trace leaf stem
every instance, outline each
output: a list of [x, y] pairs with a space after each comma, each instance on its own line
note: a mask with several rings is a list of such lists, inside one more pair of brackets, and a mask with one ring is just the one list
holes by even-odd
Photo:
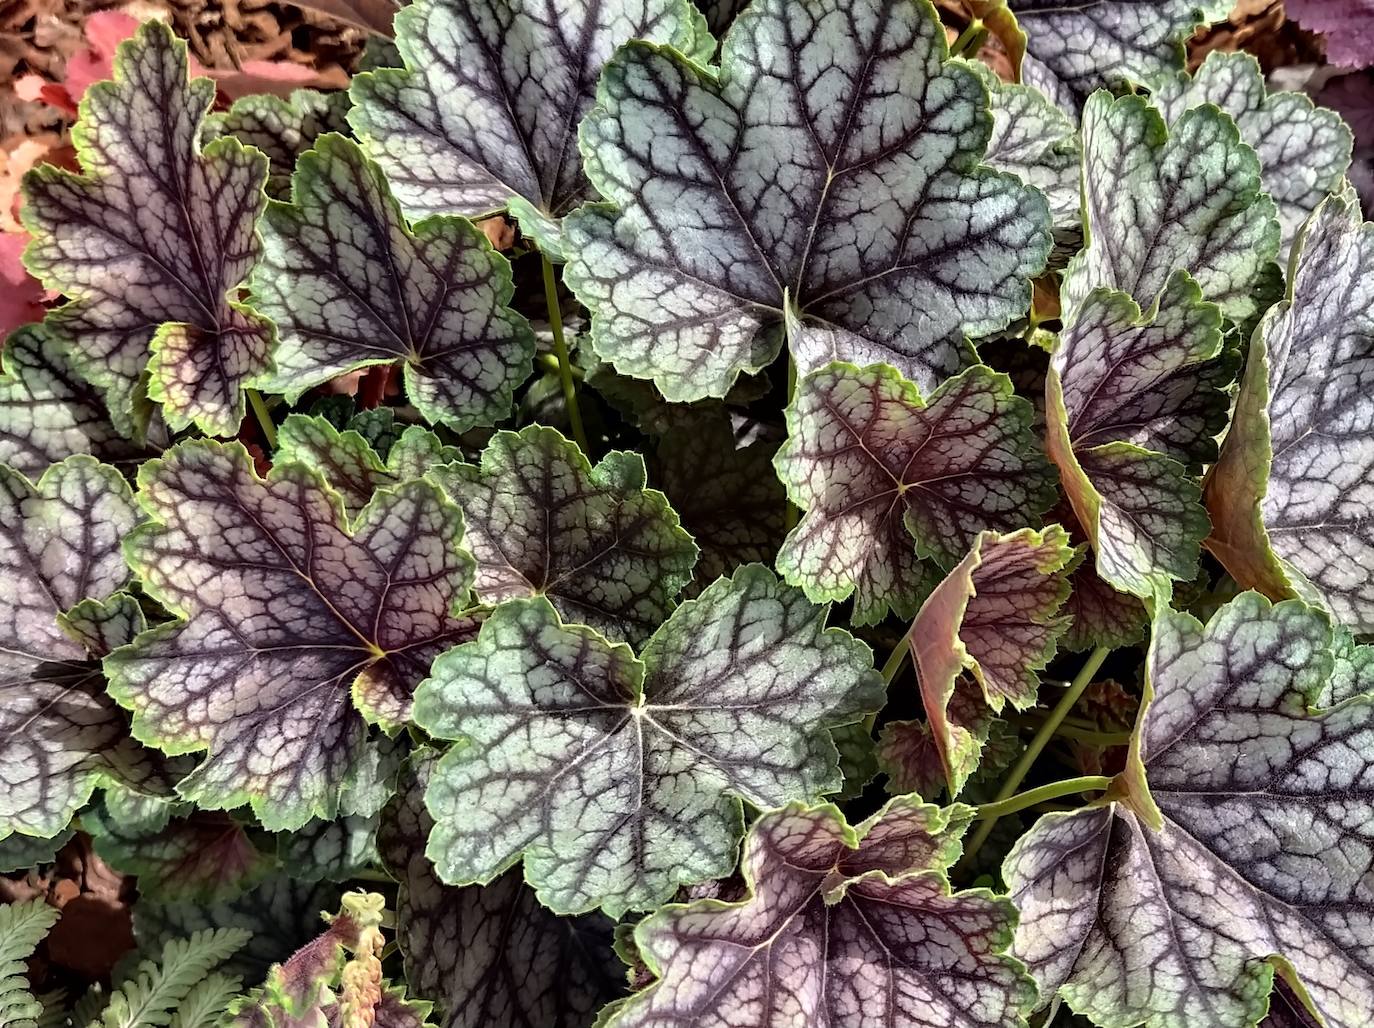
[[249, 402], [256, 420], [269, 447], [275, 452], [277, 445], [277, 435], [276, 428], [265, 402], [258, 390], [250, 388], [246, 390]]
[[1095, 775], [1080, 777], [1046, 784], [1000, 800], [981, 805], [976, 808], [975, 819], [993, 821], [1003, 816], [1061, 797], [1089, 791], [1101, 791], [1107, 789], [1113, 780], [1110, 776]]
[[[1105, 647], [1098, 647], [1089, 656], [1057, 704], [1039, 728], [1024, 752], [1008, 774], [994, 799], [988, 806], [992, 808], [1013, 796], [1034, 763], [1054, 735], [1063, 720], [1073, 708], [1111, 651]], [[987, 840], [1000, 813], [988, 815], [972, 838], [960, 863], [967, 867]]]
[[[545, 370], [561, 376], [562, 366], [555, 356], [545, 353], [537, 354], [536, 360]], [[570, 370], [575, 381], [583, 381], [586, 375], [580, 367], [572, 366]]]
[[[787, 407], [791, 408], [795, 397], [797, 382], [797, 371], [795, 359], [790, 349], [790, 345], [784, 343], [787, 350]], [[797, 525], [800, 519], [800, 509], [791, 503], [790, 499], [785, 498], [785, 518], [784, 529], [786, 533], [790, 533]]]
[[982, 20], [975, 17], [957, 38], [950, 48], [950, 56], [972, 58], [977, 54], [988, 37], [988, 31]]
[[909, 632], [904, 632], [899, 641], [894, 647], [880, 672], [885, 683], [891, 683], [904, 663], [906, 658], [910, 651], [911, 642]]
[[560, 306], [558, 300], [554, 269], [552, 262], [546, 253], [541, 253], [545, 296], [555, 352], [558, 362], [564, 397], [574, 440], [584, 453], [591, 456], [579, 408], [573, 372], [565, 340]]

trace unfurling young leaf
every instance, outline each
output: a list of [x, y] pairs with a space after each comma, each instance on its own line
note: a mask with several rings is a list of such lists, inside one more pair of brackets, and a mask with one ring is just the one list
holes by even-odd
[[446, 886], [437, 876], [424, 848], [434, 823], [422, 800], [437, 754], [423, 750], [414, 756], [414, 767], [384, 813], [378, 839], [382, 857], [400, 884], [397, 899], [397, 940], [405, 959], [406, 979], [412, 991], [439, 1004], [441, 1028], [589, 1028], [602, 1006], [623, 993], [621, 968], [612, 949], [612, 922], [598, 912], [575, 918], [560, 918], [542, 906], [514, 867], [488, 885]]
[[463, 511], [468, 546], [477, 560], [474, 588], [480, 600], [494, 605], [515, 597], [547, 596], [564, 619], [588, 625], [615, 638], [641, 644], [666, 618], [680, 589], [689, 581], [698, 550], [661, 493], [647, 488], [644, 460], [637, 454], [613, 450], [593, 467], [575, 444], [550, 427], [530, 426], [517, 433], [501, 432], [494, 436], [478, 465], [454, 464], [431, 474]]
[[0, 839], [14, 832], [45, 837], [59, 833], [100, 784], [116, 784], [142, 792], [169, 792], [170, 786], [161, 761], [130, 738], [128, 718], [107, 695], [99, 661], [109, 649], [133, 638], [144, 622], [136, 601], [120, 591], [130, 576], [119, 545], [141, 519], [128, 486], [116, 470], [85, 456], [74, 456], [50, 467], [35, 485], [16, 472], [0, 464], [0, 593], [8, 611], [0, 635]]
[[1029, 431], [1031, 405], [1014, 395], [1009, 378], [977, 365], [944, 384], [924, 403], [917, 387], [886, 365], [859, 368], [838, 362], [803, 379], [787, 412], [789, 435], [774, 463], [793, 503], [806, 512], [783, 546], [776, 565], [789, 582], [801, 586], [813, 601], [840, 600], [855, 594], [854, 624], [877, 623], [890, 608], [903, 618], [912, 617], [927, 585], [920, 558], [932, 557], [943, 566], [952, 566], [966, 554], [981, 530], [1014, 531], [1032, 520], [1052, 503], [1052, 481]]
[[1351, 130], [1334, 111], [1316, 107], [1305, 94], [1288, 91], [1268, 93], [1259, 63], [1251, 54], [1213, 51], [1191, 77], [1182, 74], [1154, 83], [1151, 96], [1169, 124], [1176, 123], [1185, 111], [1210, 102], [1234, 118], [1242, 140], [1255, 149], [1261, 168], [1263, 189], [1275, 200], [1283, 235], [1285, 256], [1302, 224], [1325, 196], [1338, 189], [1349, 164], [1353, 142]]
[[412, 217], [440, 214], [487, 215], [508, 207], [545, 252], [560, 254], [560, 219], [591, 194], [578, 154], [576, 129], [591, 105], [600, 68], [619, 45], [635, 37], [669, 45], [704, 63], [710, 59], [715, 44], [686, 0], [578, 0], [558, 3], [530, 0], [421, 0], [396, 14], [396, 41], [406, 68], [378, 70], [355, 78], [350, 92], [356, 105], [349, 117], [369, 155], [380, 164], [405, 211]]
[[1274, 598], [1296, 595], [1315, 596], [1355, 633], [1374, 633], [1374, 521], [1368, 513], [1374, 501], [1374, 226], [1361, 220], [1359, 201], [1349, 188], [1323, 202], [1298, 238], [1287, 299], [1268, 312], [1251, 342], [1233, 421], [1220, 459], [1207, 481], [1207, 503], [1216, 529], [1207, 545], [1243, 587], [1259, 589]]
[[463, 517], [435, 486], [418, 480], [379, 492], [347, 529], [339, 498], [301, 465], [277, 464], [266, 481], [258, 478], [243, 447], [196, 440], [180, 445], [139, 471], [139, 499], [153, 521], [131, 536], [125, 549], [146, 590], [185, 620], [153, 629], [106, 659], [111, 694], [134, 712], [135, 735], [173, 754], [207, 750], [206, 759], [177, 787], [184, 797], [210, 809], [228, 809], [249, 801], [265, 828], [298, 829], [313, 817], [334, 818], [343, 792], [367, 771], [367, 721], [391, 731], [409, 719], [411, 694], [436, 652], [473, 636], [477, 621], [452, 614], [465, 598], [471, 579], [472, 559], [460, 549]]
[[1072, 262], [1063, 286], [1062, 305], [1068, 320], [1093, 289], [1104, 286], [1125, 292], [1143, 309], [1151, 308], [1177, 270], [1187, 271], [1199, 285], [1203, 299], [1218, 305], [1225, 316], [1239, 323], [1256, 317], [1274, 297], [1279, 276], [1274, 261], [1281, 240], [1274, 201], [1263, 193], [1259, 161], [1229, 116], [1207, 105], [1184, 112], [1170, 129], [1143, 97], [1098, 93], [1088, 99], [1082, 120], [1084, 225], [1089, 244]]
[[1027, 52], [1023, 65], [1024, 81], [1044, 92], [1066, 111], [1076, 111], [1091, 92], [1102, 87], [1121, 87], [1135, 84], [1156, 86], [1184, 68], [1184, 43], [1201, 22], [1226, 19], [1234, 0], [1073, 0], [1006, 0], [1026, 35]]
[[664, 49], [631, 42], [605, 67], [595, 107], [581, 126], [581, 145], [591, 181], [611, 203], [584, 207], [566, 220], [567, 280], [593, 314], [591, 337], [597, 353], [627, 375], [652, 379], [670, 401], [724, 395], [739, 373], [761, 369], [776, 357], [784, 335], [800, 370], [812, 370], [832, 360], [891, 363], [926, 391], [971, 362], [965, 336], [995, 332], [1029, 308], [1031, 276], [1043, 269], [1050, 247], [1050, 219], [1042, 194], [982, 164], [992, 126], [985, 89], [966, 64], [948, 61], [944, 30], [926, 0], [753, 0], [723, 41], [720, 71], [711, 73]]
[[244, 410], [243, 387], [271, 367], [272, 326], [236, 297], [259, 253], [255, 225], [263, 207], [267, 160], [230, 137], [200, 147], [201, 124], [216, 92], [211, 79], [188, 80], [186, 46], [162, 22], [149, 21], [119, 49], [113, 83], [98, 83], [87, 91], [73, 136], [84, 173], [80, 176], [45, 164], [26, 175], [23, 220], [34, 240], [26, 252], [26, 265], [44, 284], [65, 294], [71, 302], [53, 312], [45, 323], [69, 342], [79, 370], [105, 393], [115, 425], [126, 435], [141, 435], [150, 413], [140, 398], [142, 374], [148, 370], [147, 396], [161, 403], [167, 422], [177, 430], [193, 423], [211, 435], [236, 433]]
[[509, 600], [491, 615], [476, 641], [443, 654], [416, 696], [416, 720], [433, 736], [461, 741], [440, 761], [425, 796], [436, 823], [427, 851], [442, 879], [457, 884], [489, 882], [524, 856], [525, 875], [545, 905], [561, 913], [601, 907], [613, 916], [659, 904], [679, 885], [729, 874], [743, 826], [741, 799], [765, 808], [838, 790], [837, 751], [826, 728], [854, 722], [881, 705], [883, 688], [867, 647], [840, 630], [824, 628], [825, 613], [759, 565], [748, 565], [680, 606], [644, 646], [642, 659], [584, 626], [562, 624], [547, 599]]
[[513, 291], [508, 263], [492, 249], [482, 232], [463, 218], [431, 218], [408, 228], [384, 178], [350, 139], [327, 133], [297, 162], [290, 203], [269, 203], [263, 225], [263, 259], [252, 280], [254, 302], [276, 322], [280, 338], [275, 372], [261, 380], [262, 387], [294, 400], [307, 389], [354, 370], [385, 363], [402, 363], [408, 397], [426, 419], [459, 430], [494, 423], [510, 413], [513, 391], [529, 375], [536, 342], [527, 321], [507, 306]]
[[[1042, 532], [1026, 529], [1007, 535], [983, 532], [962, 562], [939, 584], [923, 604], [908, 632], [932, 745], [938, 754], [950, 796], [956, 796], [977, 766], [994, 711], [999, 714], [1008, 702], [1019, 711], [1035, 705], [1039, 683], [1038, 673], [1054, 655], [1057, 637], [1067, 628], [1067, 620], [1057, 615], [1068, 593], [1065, 569], [1073, 553], [1064, 530], [1055, 524]], [[976, 684], [971, 687], [959, 680], [967, 672]], [[955, 703], [956, 689], [965, 694]]]
[[1146, 313], [1128, 294], [1105, 286], [1094, 289], [1078, 307], [1059, 337], [1046, 380], [1047, 450], [1058, 466], [1068, 499], [1096, 554], [1096, 573], [1111, 587], [1147, 599], [1169, 594], [1174, 580], [1188, 581], [1195, 575], [1201, 543], [1210, 530], [1198, 483], [1189, 469], [1216, 459], [1215, 438], [1225, 425], [1229, 400], [1223, 388], [1234, 376], [1233, 362], [1218, 358], [1223, 346], [1222, 319], [1218, 306], [1202, 301], [1197, 283], [1184, 271], [1171, 275], [1158, 301]]
[[1374, 902], [1366, 885], [1374, 871], [1374, 700], [1364, 694], [1322, 713], [1309, 712], [1333, 669], [1331, 625], [1323, 615], [1297, 600], [1271, 606], [1260, 595], [1246, 592], [1222, 608], [1205, 627], [1188, 615], [1165, 611], [1155, 621], [1147, 668], [1149, 698], [1114, 802], [1069, 813], [1046, 814], [1008, 856], [1003, 873], [1022, 916], [1014, 948], [1040, 984], [1042, 1004], [1062, 995], [1074, 1009], [1103, 1024], [1144, 1024], [1154, 1028], [1232, 1028], [1255, 1025], [1264, 1013], [1276, 967], [1301, 983], [1303, 995], [1330, 1028], [1364, 1027], [1374, 1006]]
[[837, 808], [794, 805], [762, 816], [748, 834], [743, 861], [750, 896], [735, 904], [709, 900], [665, 907], [635, 928], [635, 941], [656, 982], [608, 1011], [606, 1028], [658, 1028], [669, 1025], [730, 1025], [734, 1028], [770, 1028], [782, 1024], [838, 1026], [866, 1024], [932, 1028], [966, 1024], [989, 1028], [1021, 1028], [1036, 991], [1017, 961], [1006, 954], [1017, 914], [1008, 901], [981, 890], [952, 893], [944, 872], [959, 854], [964, 817], [902, 797], [853, 829]]

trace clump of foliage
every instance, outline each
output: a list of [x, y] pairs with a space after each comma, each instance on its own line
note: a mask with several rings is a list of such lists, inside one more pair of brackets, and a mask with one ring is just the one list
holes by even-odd
[[[1185, 74], [1182, 40], [1229, 3], [972, 0], [954, 48], [928, 0], [601, 0], [416, 0], [345, 96], [252, 97], [219, 114], [169, 29], [146, 23], [80, 105], [77, 173], [41, 166], [25, 179], [26, 266], [62, 301], [5, 343], [0, 384], [0, 572], [10, 604], [0, 701], [0, 868], [41, 866], [76, 829], [138, 886], [139, 969], [76, 1005], [31, 995], [21, 965], [56, 916], [35, 903], [0, 909], [0, 1003], [9, 1024], [537, 1028], [1069, 1026], [1227, 1028], [1374, 1025], [1374, 592], [1374, 234], [1345, 180], [1351, 134], [1336, 114], [1266, 86], [1254, 59], [1219, 53]], [[1000, 80], [975, 55], [993, 32], [1015, 79]]]

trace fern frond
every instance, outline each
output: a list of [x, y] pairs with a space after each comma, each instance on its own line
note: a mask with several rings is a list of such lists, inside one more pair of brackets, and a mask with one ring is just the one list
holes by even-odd
[[81, 1028], [97, 1021], [109, 998], [106, 991], [100, 983], [96, 983], [78, 1000], [70, 1016], [70, 1023]]
[[43, 1004], [33, 996], [28, 987], [25, 962], [59, 917], [59, 912], [40, 899], [0, 907], [0, 1024], [8, 1028], [37, 1028], [37, 1019], [44, 1015]]
[[102, 1028], [167, 1028], [174, 1011], [213, 969], [249, 941], [251, 934], [240, 929], [213, 929], [196, 932], [188, 938], [169, 941], [164, 947], [160, 963], [144, 960], [137, 973], [114, 994], [100, 1021]]
[[240, 992], [242, 982], [237, 977], [216, 973], [207, 978], [193, 989], [181, 1004], [170, 1024], [170, 1028], [212, 1028], [219, 1023], [221, 1015], [225, 1013], [229, 1004]]
[[36, 997], [43, 1008], [43, 1014], [37, 1018], [36, 1028], [67, 1028], [67, 1005], [68, 995], [65, 989], [58, 989]]

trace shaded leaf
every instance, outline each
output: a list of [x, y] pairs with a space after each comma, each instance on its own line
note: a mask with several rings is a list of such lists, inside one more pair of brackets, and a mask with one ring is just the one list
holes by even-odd
[[243, 447], [196, 440], [182, 444], [141, 468], [139, 500], [153, 520], [129, 539], [126, 550], [147, 591], [184, 619], [152, 630], [105, 660], [112, 695], [134, 712], [134, 733], [169, 753], [208, 752], [198, 767], [177, 786], [181, 795], [205, 807], [225, 810], [248, 802], [263, 825], [272, 830], [300, 828], [313, 817], [334, 818], [342, 793], [367, 770], [367, 721], [393, 729], [409, 718], [411, 693], [438, 651], [472, 636], [477, 620], [451, 614], [467, 595], [472, 561], [460, 548], [462, 515], [428, 482], [412, 482], [380, 492], [347, 529], [337, 496], [301, 465], [277, 464], [267, 480], [258, 479]]
[[854, 594], [854, 624], [879, 622], [890, 607], [902, 618], [911, 618], [926, 588], [920, 558], [931, 557], [946, 567], [962, 559], [982, 529], [1012, 531], [1031, 521], [1051, 503], [1051, 478], [1028, 430], [1032, 412], [1029, 404], [1014, 395], [1008, 378], [977, 365], [941, 386], [926, 403], [917, 389], [891, 367], [834, 364], [802, 380], [787, 413], [789, 436], [773, 461], [793, 503], [807, 513], [784, 543], [776, 565], [788, 581], [801, 586], [813, 601], [840, 600]]
[[1330, 1028], [1367, 1025], [1374, 1003], [1374, 949], [1367, 930], [1374, 907], [1365, 885], [1374, 867], [1374, 781], [1369, 756], [1374, 745], [1374, 701], [1364, 696], [1317, 715], [1308, 709], [1332, 671], [1331, 630], [1325, 616], [1296, 600], [1275, 606], [1248, 592], [1229, 602], [1205, 627], [1188, 615], [1166, 611], [1154, 622], [1147, 681], [1153, 695], [1138, 725], [1131, 761], [1112, 802], [1084, 810], [1045, 815], [1011, 852], [1003, 872], [1022, 916], [1014, 948], [1040, 983], [1043, 1003], [1058, 995], [1101, 1024], [1147, 1024], [1153, 1028], [1227, 1028], [1256, 1024], [1264, 1014], [1276, 961], [1289, 963]]
[[48, 287], [64, 293], [71, 301], [51, 314], [45, 323], [69, 341], [79, 370], [105, 393], [115, 425], [128, 436], [146, 428], [149, 412], [139, 396], [146, 365], [148, 398], [161, 402], [167, 422], [176, 430], [193, 423], [209, 434], [233, 435], [244, 413], [243, 386], [270, 367], [271, 325], [235, 298], [259, 253], [255, 224], [262, 210], [267, 158], [230, 138], [199, 147], [200, 126], [216, 92], [213, 81], [201, 78], [188, 81], [186, 46], [161, 22], [149, 21], [117, 51], [114, 82], [96, 84], [87, 91], [73, 136], [84, 175], [42, 165], [26, 175], [23, 220], [34, 239], [26, 253], [26, 264]]
[[417, 694], [416, 719], [433, 736], [463, 741], [439, 762], [425, 799], [437, 822], [427, 850], [441, 878], [455, 884], [490, 881], [524, 855], [526, 877], [545, 905], [561, 913], [602, 907], [612, 915], [661, 903], [679, 885], [728, 874], [743, 826], [741, 798], [763, 808], [836, 790], [841, 785], [835, 746], [825, 728], [853, 722], [881, 705], [883, 686], [866, 647], [838, 629], [824, 629], [825, 613], [758, 565], [748, 565], [680, 606], [644, 647], [642, 660], [583, 626], [562, 624], [547, 599], [509, 600], [491, 615], [475, 642], [445, 653]]
[[230, 135], [261, 151], [269, 160], [268, 194], [276, 198], [289, 197], [291, 177], [298, 158], [313, 146], [317, 138], [328, 132], [348, 132], [346, 114], [350, 106], [347, 92], [326, 93], [305, 89], [293, 91], [288, 98], [267, 94], [252, 94], [236, 100], [227, 112], [208, 115], [202, 137], [206, 141]]
[[628, 376], [652, 378], [670, 401], [724, 395], [739, 373], [760, 370], [776, 357], [784, 335], [801, 372], [840, 358], [858, 364], [885, 361], [927, 390], [971, 361], [965, 336], [992, 333], [1028, 309], [1031, 277], [1043, 268], [1050, 246], [1048, 212], [1041, 194], [982, 164], [992, 126], [985, 89], [965, 63], [948, 62], [944, 31], [929, 5], [881, 0], [754, 0], [723, 41], [719, 73], [709, 72], [665, 50], [631, 42], [606, 66], [595, 107], [580, 127], [590, 179], [610, 204], [588, 206], [566, 220], [567, 280], [593, 314], [591, 336], [596, 352]]
[[380, 70], [355, 77], [351, 91], [356, 106], [349, 117], [370, 156], [378, 162], [410, 217], [444, 214], [487, 215], [507, 207], [543, 250], [559, 255], [559, 220], [591, 194], [577, 150], [576, 127], [590, 108], [601, 67], [619, 45], [635, 37], [668, 44], [705, 62], [715, 47], [686, 0], [609, 0], [545, 3], [528, 0], [422, 0], [397, 14], [396, 41], [406, 68]]
[[296, 164], [290, 204], [269, 202], [263, 226], [263, 259], [252, 280], [254, 302], [276, 322], [280, 336], [275, 372], [261, 380], [262, 387], [296, 400], [305, 390], [361, 368], [398, 361], [403, 367], [407, 396], [425, 418], [460, 431], [497, 422], [510, 412], [514, 389], [529, 376], [536, 340], [526, 320], [508, 307], [513, 290], [508, 263], [493, 251], [482, 232], [462, 218], [431, 218], [408, 228], [384, 178], [353, 142], [333, 133], [322, 136]]

